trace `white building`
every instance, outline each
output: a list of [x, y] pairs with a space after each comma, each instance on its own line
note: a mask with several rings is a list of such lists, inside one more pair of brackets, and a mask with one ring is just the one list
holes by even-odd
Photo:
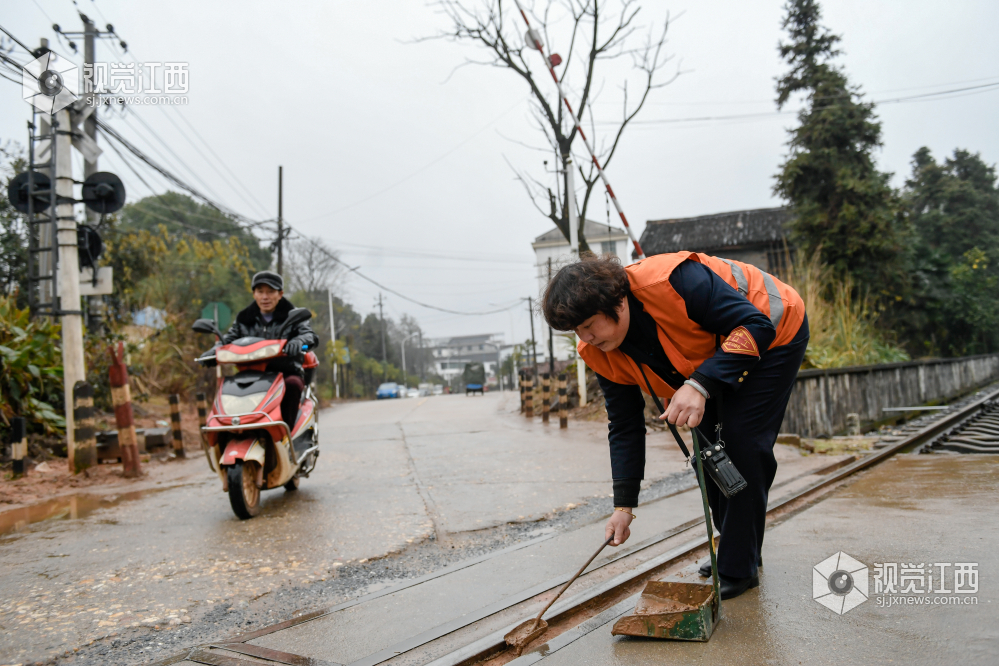
[[501, 356], [500, 351], [503, 346], [503, 339], [501, 334], [482, 334], [439, 339], [430, 341], [430, 350], [434, 371], [448, 382], [462, 374], [467, 364], [473, 362], [483, 363], [487, 378], [496, 378]]
[[[561, 266], [574, 260], [569, 243], [559, 229], [556, 227], [537, 237], [531, 245], [535, 253], [539, 301], [548, 282], [549, 276], [549, 265], [553, 275]], [[585, 238], [591, 250], [596, 254], [617, 256], [622, 265], [629, 265], [634, 262], [631, 258], [632, 245], [624, 229], [587, 220], [583, 229]], [[568, 336], [555, 331], [553, 343], [555, 360], [565, 360], [575, 358], [575, 346]], [[538, 332], [538, 356], [539, 362], [548, 357], [548, 328], [541, 320]]]

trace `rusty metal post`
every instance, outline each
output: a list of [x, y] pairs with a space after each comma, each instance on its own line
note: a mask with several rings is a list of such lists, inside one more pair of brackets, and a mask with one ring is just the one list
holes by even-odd
[[534, 415], [533, 398], [534, 389], [533, 384], [533, 380], [525, 372], [525, 416], [532, 419]]
[[550, 377], [549, 373], [543, 373], [542, 378], [542, 419], [543, 423], [549, 423], [550, 401]]
[[124, 343], [118, 342], [117, 351], [113, 345], [108, 348], [112, 360], [109, 372], [112, 400], [118, 432], [118, 441], [123, 463], [123, 472], [125, 477], [138, 477], [141, 473], [129, 386], [127, 367], [124, 360]]
[[186, 457], [181, 426], [180, 401], [180, 395], [174, 394], [169, 396], [170, 412], [172, 431], [173, 447], [176, 458], [182, 458]]
[[566, 389], [567, 391], [567, 378], [565, 373], [560, 373], [558, 379], [559, 405], [559, 421], [560, 429], [564, 429], [568, 427], [568, 406]]
[[27, 455], [26, 428], [26, 420], [22, 417], [13, 417], [10, 421], [11, 428], [10, 433], [11, 452], [12, 462], [12, 471], [15, 478], [24, 474], [25, 470], [25, 459]]
[[73, 393], [74, 405], [73, 409], [74, 423], [74, 439], [76, 443], [73, 455], [73, 460], [70, 461], [72, 473], [79, 473], [93, 466], [96, 461], [96, 432], [94, 416], [94, 389], [88, 382], [79, 381], [74, 384]]

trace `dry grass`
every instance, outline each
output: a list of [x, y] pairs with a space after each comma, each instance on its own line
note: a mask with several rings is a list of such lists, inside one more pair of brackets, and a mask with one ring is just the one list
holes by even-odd
[[787, 281], [803, 299], [809, 321], [811, 336], [803, 367], [808, 368], [829, 368], [905, 361], [909, 360], [908, 354], [891, 340], [888, 334], [876, 326], [878, 314], [873, 301], [864, 289], [858, 289], [849, 276], [837, 277], [829, 267], [822, 264], [817, 251], [809, 260], [792, 265]]

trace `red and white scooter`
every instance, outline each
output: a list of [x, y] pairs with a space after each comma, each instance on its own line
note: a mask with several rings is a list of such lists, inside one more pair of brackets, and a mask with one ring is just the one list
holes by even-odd
[[[305, 351], [305, 385], [296, 422], [291, 427], [282, 420], [280, 408], [285, 389], [283, 373], [267, 371], [267, 361], [282, 356], [286, 340], [245, 337], [214, 349], [195, 360], [204, 365], [236, 365], [236, 375], [220, 376], [215, 398], [204, 428], [209, 464], [221, 478], [223, 491], [228, 493], [233, 512], [241, 519], [248, 519], [260, 513], [260, 490], [282, 487], [289, 491], [297, 490], [301, 477], [307, 477], [314, 468], [319, 454], [317, 402], [312, 390], [312, 378], [319, 361], [314, 351]], [[307, 308], [296, 308], [290, 311], [278, 337], [282, 337], [296, 325], [312, 317]], [[220, 339], [221, 333], [212, 319], [199, 319], [192, 325], [193, 331], [214, 334]]]

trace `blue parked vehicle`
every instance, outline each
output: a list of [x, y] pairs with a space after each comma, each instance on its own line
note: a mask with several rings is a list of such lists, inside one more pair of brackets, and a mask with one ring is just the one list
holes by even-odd
[[379, 386], [376, 393], [376, 398], [381, 399], [398, 398], [402, 397], [402, 389], [396, 382], [386, 382]]

